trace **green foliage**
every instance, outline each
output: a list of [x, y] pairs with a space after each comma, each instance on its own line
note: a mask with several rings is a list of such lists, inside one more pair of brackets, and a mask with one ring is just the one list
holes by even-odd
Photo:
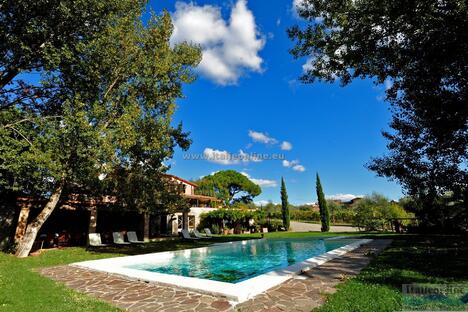
[[318, 173], [317, 172], [316, 179], [316, 189], [319, 207], [320, 209], [320, 215], [322, 227], [321, 226], [321, 231], [324, 232], [328, 232], [330, 229], [330, 221], [329, 212], [326, 199], [325, 200], [325, 195], [324, 195], [321, 183]]
[[[90, 1], [85, 9], [77, 9], [77, 3], [65, 3], [72, 11], [83, 10], [82, 17], [71, 34], [76, 36], [75, 41], [70, 41], [70, 48], [56, 47], [52, 50], [44, 49], [41, 55], [26, 58], [25, 71], [34, 68], [42, 79], [26, 89], [51, 90], [46, 95], [29, 100], [18, 94], [10, 94], [10, 87], [23, 83], [14, 79], [0, 89], [0, 94], [9, 94], [7, 98], [1, 98], [0, 123], [0, 193], [6, 190], [30, 195], [47, 197], [55, 190], [65, 186], [65, 192], [77, 192], [90, 195], [119, 195], [123, 205], [146, 211], [157, 203], [170, 207], [174, 201], [181, 203], [181, 199], [169, 194], [154, 196], [166, 192], [165, 184], [160, 179], [161, 173], [168, 169], [162, 163], [172, 157], [175, 147], [188, 148], [190, 141], [180, 125], [175, 127], [171, 124], [176, 99], [182, 97], [182, 85], [194, 81], [193, 67], [199, 63], [201, 56], [199, 48], [183, 43], [172, 47], [170, 40], [173, 29], [170, 14], [152, 15], [144, 24], [141, 19], [144, 8], [143, 3], [132, 0], [125, 0], [116, 5]], [[9, 69], [14, 59], [0, 60], [2, 69]], [[45, 16], [59, 24], [61, 15], [52, 15]], [[52, 65], [40, 65], [51, 58], [59, 60]], [[88, 17], [95, 15], [98, 21], [90, 26]], [[12, 97], [18, 100], [12, 107], [8, 101]], [[80, 34], [83, 22], [89, 30]], [[66, 20], [63, 25], [71, 27]], [[86, 10], [97, 10], [88, 14]], [[24, 12], [32, 16], [35, 12]]]
[[261, 188], [244, 175], [234, 170], [227, 170], [223, 171], [220, 171], [208, 176], [203, 177], [201, 180], [197, 181], [198, 187], [196, 190], [197, 194], [210, 196], [214, 196], [224, 201], [226, 205], [232, 205], [239, 202], [246, 203], [252, 203], [253, 198], [261, 194]]
[[[400, 218], [410, 218], [412, 215], [405, 211], [399, 204], [391, 202], [382, 195], [375, 193], [370, 196], [366, 196], [353, 207], [356, 213], [353, 224], [358, 227], [369, 231], [390, 230], [392, 225], [391, 219]], [[403, 225], [408, 221], [404, 221]]]
[[[377, 84], [386, 84], [386, 100], [391, 104], [392, 118], [390, 125], [391, 130], [383, 133], [388, 142], [388, 154], [372, 160], [367, 167], [381, 176], [399, 181], [406, 192], [419, 202], [416, 214], [425, 227], [440, 231], [467, 230], [468, 212], [466, 203], [468, 196], [468, 172], [466, 164], [468, 160], [468, 109], [466, 104], [468, 100], [468, 66], [468, 36], [466, 30], [468, 23], [467, 2], [463, 0], [438, 1], [434, 0], [398, 1], [372, 1], [311, 0], [303, 1], [299, 9], [299, 15], [309, 21], [303, 29], [298, 26], [289, 29], [289, 36], [297, 42], [291, 53], [296, 57], [308, 56], [310, 63], [302, 79], [306, 83], [322, 80], [331, 82], [339, 79], [344, 86], [356, 78], [373, 78]], [[461, 205], [443, 204], [445, 196], [450, 196], [449, 202], [461, 203]]]
[[283, 225], [286, 231], [289, 230], [290, 226], [290, 218], [289, 205], [287, 192], [284, 180], [284, 178], [282, 178], [281, 183], [281, 200], [282, 210], [281, 208], [282, 214], [282, 219]]
[[217, 233], [221, 233], [223, 229], [234, 229], [238, 234], [243, 230], [252, 230], [260, 232], [262, 228], [268, 228], [269, 231], [275, 231], [284, 230], [283, 220], [281, 218], [281, 214], [271, 214], [260, 210], [256, 210], [234, 209], [231, 208], [227, 209], [219, 209], [202, 214], [199, 227], [200, 229], [209, 228]]

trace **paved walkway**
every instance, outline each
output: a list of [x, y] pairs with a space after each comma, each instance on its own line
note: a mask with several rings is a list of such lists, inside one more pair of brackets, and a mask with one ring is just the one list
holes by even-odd
[[[320, 232], [321, 230], [321, 225], [319, 224], [300, 222], [295, 221], [291, 221], [290, 224], [290, 231], [297, 232], [307, 232], [311, 231], [316, 232], [314, 231]], [[330, 232], [356, 232], [359, 230], [355, 227], [347, 226], [331, 226], [330, 228]]]
[[375, 240], [348, 253], [342, 257], [332, 260], [301, 275], [285, 282], [250, 300], [233, 307], [226, 299], [198, 293], [172, 287], [131, 280], [115, 275], [68, 266], [45, 268], [38, 270], [41, 274], [62, 283], [73, 289], [96, 297], [115, 305], [124, 310], [141, 312], [148, 311], [175, 311], [179, 312], [192, 311], [241, 311], [245, 312], [274, 311], [310, 311], [324, 302], [324, 294], [333, 293], [337, 284], [343, 281], [348, 277], [358, 274], [370, 261], [369, 253], [377, 253], [384, 249], [392, 241], [388, 240]]

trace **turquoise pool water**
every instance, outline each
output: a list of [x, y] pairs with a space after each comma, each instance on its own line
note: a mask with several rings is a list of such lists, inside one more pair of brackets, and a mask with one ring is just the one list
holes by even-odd
[[347, 239], [328, 240], [304, 238], [291, 238], [289, 239], [269, 239], [255, 240], [216, 245], [200, 249], [183, 250], [174, 252], [168, 257], [147, 263], [130, 265], [125, 268], [129, 268], [161, 273], [178, 275], [235, 283], [275, 270], [287, 267], [293, 264], [355, 242], [355, 240]]

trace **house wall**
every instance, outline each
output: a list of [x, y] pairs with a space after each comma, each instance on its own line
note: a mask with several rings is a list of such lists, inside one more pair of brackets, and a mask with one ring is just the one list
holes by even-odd
[[[200, 218], [201, 214], [211, 212], [209, 211], [217, 210], [217, 208], [203, 207], [193, 207], [189, 209], [191, 210], [188, 214], [190, 219], [191, 216], [195, 218], [194, 226], [189, 226], [189, 230], [193, 230], [195, 228], [200, 224]], [[182, 213], [176, 213], [175, 216], [175, 220], [172, 221], [172, 234], [176, 234], [180, 231], [179, 227], [179, 223], [178, 221], [179, 217], [182, 217]], [[168, 223], [170, 221], [169, 217], [168, 219]]]

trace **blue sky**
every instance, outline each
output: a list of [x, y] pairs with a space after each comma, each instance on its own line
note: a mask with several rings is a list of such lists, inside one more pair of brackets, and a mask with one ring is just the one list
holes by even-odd
[[[178, 150], [171, 164], [170, 172], [188, 179], [195, 179], [219, 170], [233, 169], [243, 172], [262, 186], [263, 193], [255, 200], [279, 202], [279, 186], [282, 175], [286, 180], [290, 201], [295, 204], [315, 202], [315, 172], [319, 172], [326, 195], [341, 198], [341, 194], [362, 195], [377, 191], [392, 199], [401, 198], [401, 188], [396, 184], [377, 177], [363, 166], [372, 156], [382, 155], [386, 150], [381, 131], [386, 128], [390, 117], [387, 104], [382, 101], [385, 86], [376, 86], [369, 80], [358, 80], [346, 87], [335, 84], [318, 83], [311, 85], [302, 85], [297, 79], [301, 75], [306, 59], [294, 60], [287, 51], [293, 46], [286, 34], [286, 28], [300, 22], [293, 9], [293, 0], [255, 1], [236, 0], [230, 1], [196, 1], [192, 2], [160, 0], [150, 2], [151, 8], [157, 12], [166, 9], [172, 13], [175, 26], [174, 42], [187, 40], [200, 44], [203, 50], [203, 61], [198, 70], [199, 78], [194, 84], [185, 87], [186, 98], [178, 100], [178, 108], [175, 118], [176, 122], [182, 121], [186, 130], [190, 131], [193, 143], [188, 153]], [[240, 153], [261, 153], [283, 155], [288, 162], [279, 159], [259, 161], [255, 158], [239, 162], [234, 159], [220, 160], [216, 155], [236, 155]], [[207, 159], [187, 159], [189, 154], [210, 156]]]

